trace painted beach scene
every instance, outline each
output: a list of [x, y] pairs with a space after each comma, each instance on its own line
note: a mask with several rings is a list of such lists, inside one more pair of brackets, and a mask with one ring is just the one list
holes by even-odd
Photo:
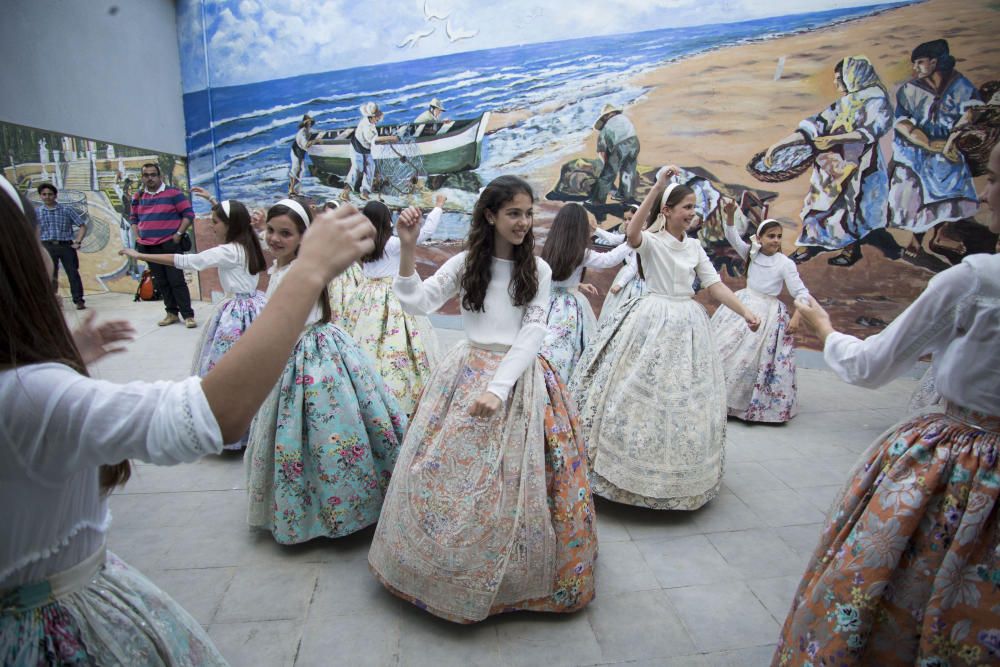
[[[994, 32], [968, 26], [1000, 25], [996, 3], [941, 0], [879, 4], [818, 2], [776, 3], [770, 16], [754, 17], [745, 2], [660, 2], [605, 21], [614, 32], [547, 40], [543, 36], [580, 35], [567, 24], [599, 25], [601, 8], [595, 3], [514, 4], [502, 30], [490, 30], [498, 15], [462, 2], [392, 2], [392, 29], [386, 16], [348, 15], [346, 8], [315, 9], [276, 29], [265, 6], [249, 1], [181, 4], [180, 10], [190, 184], [263, 208], [292, 192], [317, 202], [383, 200], [394, 212], [412, 204], [429, 212], [437, 195], [446, 196], [443, 220], [419, 254], [421, 274], [427, 274], [460, 249], [478, 191], [494, 177], [510, 173], [525, 177], [535, 188], [537, 243], [563, 202], [580, 201], [604, 229], [619, 230], [626, 206], [641, 201], [661, 164], [676, 164], [698, 195], [698, 220], [693, 230], [730, 286], [742, 287], [745, 267], [723, 238], [721, 213], [727, 200], [739, 203], [738, 225], [746, 234], [764, 218], [778, 218], [784, 226], [784, 250], [798, 263], [802, 277], [844, 330], [864, 336], [879, 331], [911, 302], [933, 275], [974, 252], [993, 252], [997, 242], [976, 214], [977, 158], [997, 121], [993, 84], [1000, 78]], [[232, 58], [235, 38], [251, 41], [250, 48], [281, 50], [297, 34], [312, 54], [294, 51], [255, 60], [253, 68]], [[338, 43], [335, 27], [350, 19], [352, 35], [369, 35], [350, 51]], [[601, 295], [590, 299], [598, 309], [615, 271], [587, 273]], [[938, 166], [921, 172], [925, 156], [909, 149], [923, 137]], [[918, 60], [951, 65], [921, 73]], [[603, 11], [625, 10], [630, 3], [611, 3]], [[932, 191], [942, 204], [927, 208]]]

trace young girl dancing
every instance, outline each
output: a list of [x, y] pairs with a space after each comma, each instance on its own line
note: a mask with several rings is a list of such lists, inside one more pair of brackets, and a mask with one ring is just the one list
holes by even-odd
[[[364, 280], [360, 263], [355, 263], [334, 279], [328, 286], [329, 299], [331, 311], [331, 321], [338, 324], [342, 324], [351, 299]], [[322, 210], [327, 211], [335, 210], [340, 207], [340, 202], [333, 200], [323, 203]]]
[[66, 326], [59, 301], [50, 288], [51, 267], [31, 220], [32, 208], [0, 176], [0, 222], [6, 242], [0, 245], [0, 444], [0, 598], [0, 665], [78, 665], [221, 666], [227, 664], [200, 625], [162, 590], [106, 549], [106, 536], [111, 522], [107, 495], [129, 478], [129, 457], [168, 466], [220, 452], [223, 442], [238, 440], [278, 374], [321, 287], [347, 265], [371, 249], [374, 229], [356, 212], [323, 217], [309, 235], [289, 282], [241, 339], [204, 378], [194, 377], [178, 382], [116, 384], [88, 377], [86, 365], [113, 350], [109, 346], [132, 337], [133, 330], [126, 322], [108, 322], [96, 327], [89, 318], [74, 334]]
[[[214, 267], [218, 269], [220, 283], [227, 296], [218, 306], [203, 331], [192, 365], [192, 375], [204, 376], [233, 345], [261, 312], [266, 301], [264, 294], [257, 290], [258, 274], [266, 268], [265, 260], [250, 221], [250, 214], [243, 204], [234, 200], [226, 200], [212, 206], [211, 228], [220, 246], [195, 254], [143, 254], [127, 247], [118, 253], [148, 263], [157, 263], [182, 269], [199, 271]], [[225, 449], [241, 449], [246, 446], [246, 435], [239, 440], [225, 445]]]
[[537, 353], [546, 332], [545, 317], [551, 280], [549, 266], [532, 254], [532, 191], [526, 181], [503, 175], [486, 186], [475, 206], [466, 250], [450, 259], [425, 282], [416, 275], [414, 258], [420, 219], [417, 208], [404, 211], [397, 226], [403, 252], [394, 288], [407, 311], [426, 315], [458, 294], [468, 341], [450, 352], [435, 371], [411, 421], [369, 555], [372, 570], [391, 592], [438, 616], [461, 623], [480, 621], [492, 614], [521, 609], [566, 613], [584, 607], [594, 596], [595, 524], [584, 450], [572, 404], [556, 371]]
[[[406, 418], [369, 359], [346, 333], [330, 322], [329, 299], [325, 288], [319, 302], [315, 305], [276, 385], [253, 422], [246, 459], [250, 525], [269, 530], [280, 544], [294, 544], [322, 536], [341, 537], [373, 524], [377, 519], [405, 429]], [[312, 218], [310, 210], [294, 199], [285, 199], [270, 208], [267, 215], [267, 242], [276, 258], [268, 289], [269, 299], [290, 273], [304, 234]]]
[[[627, 228], [628, 241], [641, 258], [649, 293], [622, 305], [611, 320], [602, 325], [581, 358], [569, 385], [580, 409], [583, 432], [588, 444], [593, 492], [614, 501], [657, 509], [697, 509], [717, 495], [723, 470], [726, 421], [724, 378], [705, 309], [692, 299], [695, 275], [711, 296], [739, 313], [754, 330], [759, 323], [756, 316], [723, 284], [698, 240], [685, 234], [696, 212], [694, 191], [683, 185], [665, 183], [669, 175], [678, 173], [676, 167], [666, 167], [658, 174], [656, 182]], [[657, 217], [649, 231], [642, 231], [643, 223]]]
[[[1000, 656], [1000, 562], [1000, 363], [1000, 255], [974, 254], [931, 279], [923, 293], [884, 330], [863, 340], [835, 331], [828, 315], [814, 299], [797, 303], [798, 311], [824, 344], [824, 360], [845, 382], [871, 388], [882, 386], [908, 370], [923, 354], [932, 353], [937, 388], [944, 400], [944, 411], [912, 415], [885, 432], [862, 454], [846, 486], [834, 503], [784, 624], [772, 665], [996, 665]], [[989, 231], [1000, 234], [1000, 147], [991, 150], [985, 190], [979, 196], [991, 211]]]
[[[364, 258], [362, 267], [365, 278], [348, 305], [343, 325], [365, 352], [371, 356], [386, 383], [396, 396], [400, 406], [407, 415], [411, 415], [436, 360], [437, 344], [433, 328], [425, 317], [417, 317], [404, 311], [392, 289], [392, 282], [399, 269], [401, 247], [399, 238], [393, 235], [390, 209], [381, 202], [371, 201], [361, 211], [371, 220], [377, 231], [375, 250]], [[446, 198], [442, 195], [438, 195], [433, 209], [420, 233], [418, 244], [430, 238], [441, 219]]]
[[[638, 269], [638, 264], [635, 251], [631, 250], [625, 258], [625, 264], [616, 275], [602, 305], [599, 321], [601, 323], [610, 318], [617, 308], [631, 299], [636, 298], [645, 294], [645, 282]], [[607, 243], [616, 245], [622, 243], [625, 239], [625, 235], [598, 229], [595, 233], [599, 238]], [[636, 205], [628, 205], [623, 216], [626, 228], [638, 209]]]
[[789, 318], [786, 306], [776, 298], [784, 285], [796, 300], [808, 298], [809, 293], [799, 276], [795, 263], [781, 252], [782, 226], [778, 220], [768, 219], [761, 222], [748, 245], [737, 232], [734, 223], [736, 202], [729, 199], [724, 206], [726, 221], [724, 232], [729, 243], [747, 263], [747, 286], [735, 294], [739, 301], [762, 318], [762, 326], [756, 331], [750, 331], [739, 314], [725, 307], [718, 308], [711, 319], [712, 330], [724, 371], [729, 415], [746, 421], [775, 423], [788, 422], [797, 413], [796, 371], [793, 333], [798, 317]]
[[580, 356], [596, 330], [597, 322], [592, 306], [578, 288], [587, 268], [611, 268], [622, 262], [631, 249], [622, 237], [620, 245], [610, 252], [600, 253], [588, 249], [591, 230], [589, 215], [583, 206], [571, 203], [562, 207], [553, 221], [541, 254], [552, 270], [552, 289], [547, 311], [547, 333], [540, 352], [559, 373], [564, 382], [568, 380]]

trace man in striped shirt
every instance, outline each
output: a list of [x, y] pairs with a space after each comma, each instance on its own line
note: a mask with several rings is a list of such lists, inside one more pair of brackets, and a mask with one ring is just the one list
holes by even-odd
[[[162, 180], [159, 167], [156, 163], [143, 164], [141, 173], [143, 185], [132, 198], [130, 219], [138, 250], [148, 254], [179, 254], [183, 252], [180, 246], [183, 235], [193, 222], [195, 215], [190, 202], [177, 188], [166, 187]], [[196, 328], [190, 295], [183, 271], [174, 267], [151, 263], [149, 267], [156, 287], [163, 296], [167, 316], [157, 324], [164, 326], [176, 323], [183, 317], [187, 328]]]
[[53, 269], [53, 289], [58, 293], [58, 268], [61, 263], [68, 277], [73, 302], [78, 310], [85, 309], [84, 292], [79, 272], [79, 262], [77, 251], [86, 232], [86, 223], [74, 209], [57, 202], [58, 190], [50, 183], [43, 183], [36, 189], [44, 205], [37, 208], [40, 237], [44, 247], [52, 259]]

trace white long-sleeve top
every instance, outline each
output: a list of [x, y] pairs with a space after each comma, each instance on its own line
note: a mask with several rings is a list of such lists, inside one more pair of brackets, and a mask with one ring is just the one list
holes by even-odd
[[[383, 256], [376, 261], [362, 263], [362, 269], [365, 276], [372, 279], [396, 276], [399, 271], [401, 245], [398, 237], [394, 235], [387, 240]], [[427, 216], [419, 232], [417, 243], [423, 243], [430, 239], [442, 219], [443, 209], [436, 206]]]
[[174, 254], [174, 266], [180, 269], [201, 271], [205, 269], [214, 267], [218, 269], [220, 283], [223, 289], [227, 294], [252, 293], [257, 290], [258, 276], [250, 273], [247, 267], [248, 263], [245, 250], [239, 243], [226, 243], [196, 254]]
[[883, 385], [903, 373], [923, 354], [932, 353], [936, 387], [943, 397], [960, 406], [993, 415], [1000, 415], [1000, 279], [1000, 255], [979, 254], [966, 257], [962, 263], [935, 276], [921, 295], [883, 331], [864, 340], [838, 332], [828, 335], [823, 353], [827, 364], [846, 382], [872, 388]]
[[169, 466], [222, 451], [222, 434], [202, 390], [200, 377], [192, 377], [180, 382], [135, 382], [122, 385], [87, 377], [60, 363], [41, 363], [0, 372], [0, 478], [0, 586], [0, 590], [41, 580], [72, 567], [94, 553], [102, 544], [111, 521], [107, 499], [99, 490], [99, 466], [133, 459]]
[[[513, 261], [494, 258], [492, 263], [491, 278], [485, 297], [483, 313], [461, 309], [464, 330], [468, 339], [475, 344], [510, 346], [486, 389], [505, 401], [512, 387], [528, 367], [533, 363], [547, 332], [546, 318], [551, 286], [551, 268], [537, 256], [538, 288], [534, 298], [525, 306], [514, 306], [508, 291], [512, 275]], [[422, 281], [416, 273], [407, 277], [397, 276], [392, 287], [406, 312], [417, 315], [426, 315], [439, 309], [452, 297], [458, 295], [467, 252], [463, 251], [449, 259], [427, 280]]]
[[[616, 276], [614, 284], [622, 288], [627, 285], [638, 276], [638, 268], [637, 255], [634, 250], [629, 247], [629, 251], [624, 258], [625, 265], [624, 269]], [[610, 232], [599, 228], [595, 232], [596, 236], [607, 244], [623, 244], [626, 238], [626, 234]]]
[[607, 252], [596, 252], [589, 249], [585, 250], [584, 262], [574, 270], [570, 277], [564, 280], [552, 282], [552, 287], [571, 288], [578, 286], [585, 268], [596, 268], [601, 269], [614, 267], [621, 263], [632, 250], [625, 242], [612, 250]]
[[[809, 297], [809, 292], [800, 277], [795, 262], [781, 252], [766, 256], [760, 251], [749, 264], [747, 279], [747, 286], [756, 291], [775, 297], [779, 295], [783, 285], [787, 287], [790, 295], [796, 299]], [[727, 240], [742, 258], [747, 262], [751, 246], [741, 238], [734, 225], [724, 225], [724, 233]]]
[[[279, 267], [276, 260], [269, 270], [270, 279], [266, 293], [267, 300], [270, 300], [280, 284], [283, 281], [291, 267], [292, 262], [280, 267]], [[318, 300], [312, 307], [304, 324], [303, 331], [312, 325], [323, 319], [323, 312]]]
[[634, 249], [642, 260], [647, 287], [650, 293], [678, 297], [694, 297], [693, 283], [696, 274], [704, 289], [722, 280], [698, 240], [687, 236], [681, 242], [667, 232], [654, 233], [644, 230], [641, 234], [640, 245]]

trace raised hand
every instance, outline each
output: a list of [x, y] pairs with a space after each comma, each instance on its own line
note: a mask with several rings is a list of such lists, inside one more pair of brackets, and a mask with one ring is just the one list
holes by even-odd
[[659, 169], [656, 175], [656, 186], [665, 187], [671, 177], [680, 174], [680, 168], [674, 165], [666, 165]]
[[447, 196], [443, 194], [437, 194], [435, 197], [435, 207], [439, 208], [443, 208], [447, 200]]
[[729, 198], [723, 198], [723, 211], [725, 215], [725, 224], [728, 226], [733, 226], [735, 221], [735, 213], [738, 207], [736, 200]]
[[215, 198], [205, 189], [199, 186], [193, 186], [190, 191], [192, 195], [197, 196], [204, 199], [208, 201], [213, 205], [216, 203]]
[[418, 207], [411, 206], [401, 212], [397, 220], [396, 227], [397, 234], [402, 244], [407, 245], [416, 245], [419, 234], [420, 228], [423, 222], [423, 215]]
[[95, 326], [96, 311], [90, 310], [86, 314], [78, 326], [72, 332], [73, 339], [85, 364], [91, 363], [109, 354], [119, 353], [125, 351], [125, 346], [108, 347], [116, 343], [134, 340], [136, 332], [130, 322], [123, 320], [110, 320]]

